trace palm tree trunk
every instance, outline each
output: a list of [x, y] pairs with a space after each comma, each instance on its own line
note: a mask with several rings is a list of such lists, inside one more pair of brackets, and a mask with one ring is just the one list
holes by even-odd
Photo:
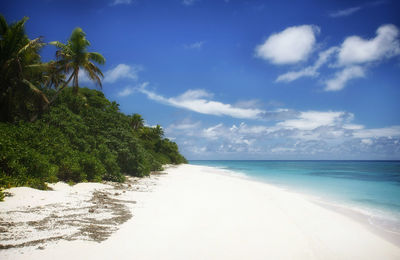
[[51, 105], [56, 99], [63, 89], [68, 86], [68, 85], [73, 78], [74, 77], [74, 73], [73, 72], [65, 84], [62, 87], [58, 89], [56, 93], [52, 98], [47, 106]]
[[78, 81], [79, 67], [73, 72], [75, 72], [75, 76], [73, 80], [73, 92], [76, 96], [78, 93], [78, 85], [79, 87]]
[[[68, 86], [68, 85], [72, 79], [74, 75], [74, 73], [73, 72], [67, 81], [66, 81], [62, 87], [57, 90], [57, 91], [50, 101], [43, 106], [41, 111], [42, 113], [45, 112], [56, 99], [64, 88]], [[32, 122], [36, 121], [39, 115], [39, 113], [34, 114], [30, 120], [30, 122]]]

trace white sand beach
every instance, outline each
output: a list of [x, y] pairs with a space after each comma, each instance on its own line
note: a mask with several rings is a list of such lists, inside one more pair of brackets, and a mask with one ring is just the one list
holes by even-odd
[[[289, 192], [270, 185], [227, 175], [216, 169], [202, 166], [183, 165], [176, 167], [170, 167], [165, 171], [169, 174], [153, 176], [141, 184], [147, 190], [136, 190], [134, 185], [128, 189], [116, 194], [109, 185], [99, 184], [78, 184], [82, 187], [92, 187], [80, 193], [75, 186], [52, 191], [29, 191], [25, 188], [10, 189], [15, 197], [8, 197], [5, 202], [0, 203], [0, 211], [11, 213], [1, 215], [1, 221], [12, 220], [6, 218], [33, 218], [16, 211], [22, 208], [61, 203], [71, 203], [87, 212], [87, 207], [83, 207], [94, 190], [108, 192], [108, 198], [114, 199], [114, 204], [124, 204], [133, 217], [115, 228], [105, 240], [85, 239], [85, 232], [78, 233], [77, 239], [48, 241], [38, 249], [38, 245], [17, 247], [0, 250], [0, 259], [177, 259], [400, 259], [400, 247], [373, 233], [361, 223], [353, 219], [309, 201], [305, 196]], [[108, 212], [106, 207], [101, 209], [95, 208], [99, 213], [97, 219], [106, 218], [118, 211]], [[63, 224], [63, 229], [68, 230], [80, 228]], [[65, 237], [74, 232], [57, 232]], [[12, 239], [7, 241], [0, 239], [0, 244], [12, 243]], [[31, 236], [37, 235], [33, 229]], [[87, 198], [79, 200], [79, 196]]]

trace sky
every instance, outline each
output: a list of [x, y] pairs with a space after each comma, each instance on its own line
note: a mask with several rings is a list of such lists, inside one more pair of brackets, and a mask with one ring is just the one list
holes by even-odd
[[[89, 51], [100, 52], [106, 59], [106, 64], [100, 67], [104, 73], [103, 88], [106, 97], [119, 103], [121, 111], [127, 114], [140, 113], [149, 126], [162, 125], [166, 137], [176, 142], [184, 156], [189, 159], [258, 159], [264, 160], [315, 159], [400, 160], [400, 2], [395, 0], [379, 1], [316, 1], [164, 0], [84, 0], [80, 1], [48, 0], [24, 1], [0, 1], [0, 11], [10, 23], [26, 16], [30, 18], [26, 24], [27, 34], [31, 39], [42, 36], [45, 42], [57, 41], [66, 42], [74, 28], [82, 27], [91, 43]], [[52, 46], [45, 46], [41, 53], [44, 60], [54, 59], [56, 49]], [[80, 85], [95, 88], [83, 72], [80, 77]]]

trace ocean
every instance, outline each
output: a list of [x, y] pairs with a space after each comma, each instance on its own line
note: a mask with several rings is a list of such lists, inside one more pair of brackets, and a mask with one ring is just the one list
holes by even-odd
[[234, 176], [246, 178], [275, 185], [290, 191], [301, 193], [334, 206], [341, 206], [366, 216], [370, 224], [380, 227], [389, 232], [400, 234], [400, 161], [253, 161], [221, 160], [217, 161], [209, 160], [191, 160], [189, 164], [208, 166], [220, 168], [226, 173]]

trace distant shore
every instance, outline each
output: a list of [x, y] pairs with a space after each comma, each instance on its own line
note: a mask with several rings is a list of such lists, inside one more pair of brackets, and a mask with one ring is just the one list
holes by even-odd
[[[220, 174], [217, 168], [189, 165], [168, 168], [165, 174], [154, 176], [140, 180], [134, 180], [119, 187], [102, 184], [80, 184], [75, 187], [55, 186], [55, 191], [37, 191], [25, 188], [17, 188], [10, 191], [15, 196], [7, 198], [4, 203], [0, 203], [1, 223], [7, 223], [16, 232], [31, 223], [32, 232], [6, 237], [3, 232], [0, 236], [0, 245], [21, 244], [20, 246], [0, 250], [0, 259], [184, 259], [400, 259], [400, 247], [387, 241], [370, 230], [358, 221], [309, 201], [304, 196], [286, 191], [271, 185]], [[44, 243], [23, 244], [28, 241], [37, 241], [46, 237], [59, 237]], [[65, 213], [58, 215], [45, 215], [58, 206]], [[29, 207], [34, 208], [29, 214]]]

